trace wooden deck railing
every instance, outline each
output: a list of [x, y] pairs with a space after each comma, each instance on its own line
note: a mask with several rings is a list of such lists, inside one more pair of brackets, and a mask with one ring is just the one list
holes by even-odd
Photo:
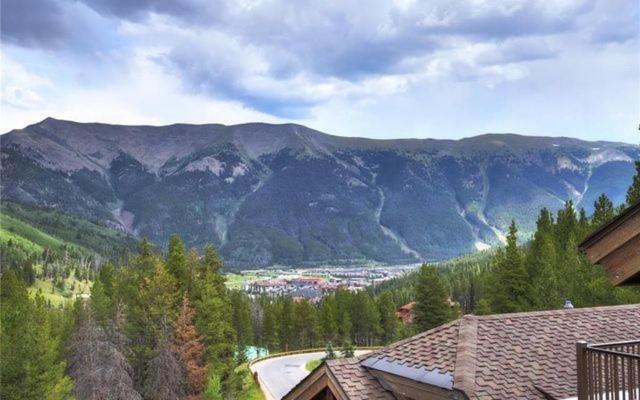
[[592, 344], [582, 341], [577, 343], [577, 378], [578, 400], [640, 400], [640, 340], [634, 341]]

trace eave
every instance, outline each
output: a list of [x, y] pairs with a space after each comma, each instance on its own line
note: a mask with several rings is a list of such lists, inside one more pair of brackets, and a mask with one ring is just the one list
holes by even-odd
[[640, 284], [640, 202], [629, 207], [611, 221], [600, 228], [586, 239], [579, 246], [580, 250], [584, 251], [590, 261], [603, 266], [612, 284], [619, 285]]

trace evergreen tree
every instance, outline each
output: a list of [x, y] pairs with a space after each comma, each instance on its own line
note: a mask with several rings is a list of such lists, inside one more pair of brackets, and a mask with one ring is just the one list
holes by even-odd
[[[132, 352], [131, 362], [135, 372], [137, 387], [143, 386], [142, 380], [148, 373], [148, 364], [153, 358], [157, 358], [161, 352], [165, 351], [170, 341], [170, 337], [173, 322], [178, 312], [179, 295], [174, 277], [168, 272], [161, 259], [153, 255], [145, 262], [149, 262], [148, 268], [154, 264], [152, 275], [141, 277], [140, 288], [129, 294], [128, 303], [127, 334], [131, 339], [132, 344], [131, 348]], [[167, 361], [165, 357], [155, 361]], [[156, 363], [158, 369], [163, 366]], [[132, 282], [125, 279], [124, 282]], [[162, 356], [167, 356], [163, 352]]]
[[536, 224], [537, 228], [532, 241], [525, 258], [526, 262], [526, 266], [531, 284], [530, 289], [531, 289], [530, 298], [533, 308], [538, 309], [549, 309], [556, 308], [556, 304], [557, 300], [560, 296], [558, 285], [558, 279], [555, 266], [556, 261], [556, 251], [553, 233], [553, 218], [550, 212], [544, 207], [541, 211]]
[[170, 238], [168, 246], [168, 251], [166, 261], [166, 265], [168, 270], [174, 277], [180, 290], [184, 291], [188, 289], [190, 285], [190, 281], [189, 272], [187, 266], [187, 259], [185, 247], [183, 242], [179, 236], [174, 234]]
[[555, 238], [560, 246], [564, 250], [570, 250], [569, 242], [573, 243], [576, 241], [578, 232], [577, 228], [578, 222], [573, 202], [570, 200], [565, 203], [565, 208], [558, 210], [557, 215], [555, 229]]
[[349, 312], [344, 311], [339, 314], [340, 315], [340, 319], [338, 327], [338, 336], [344, 341], [353, 341], [352, 334], [352, 325]]
[[223, 389], [223, 393], [227, 393], [231, 389], [230, 380], [232, 376], [236, 349], [236, 340], [231, 306], [224, 283], [224, 279], [220, 274], [220, 268], [212, 268], [211, 258], [207, 259], [207, 250], [205, 255], [203, 272], [204, 276], [198, 280], [196, 291], [197, 295], [194, 301], [196, 312], [196, 328], [203, 337], [206, 350], [206, 357], [209, 364], [210, 372], [219, 378]]
[[606, 195], [605, 193], [602, 193], [597, 199], [594, 204], [594, 211], [592, 217], [592, 225], [596, 228], [602, 226], [611, 220], [615, 215], [615, 211], [614, 206], [610, 199]]
[[358, 291], [352, 300], [351, 309], [352, 336], [357, 345], [361, 345], [368, 346], [372, 345], [380, 330], [379, 323], [380, 318], [375, 303], [367, 292], [363, 291]]
[[111, 300], [106, 293], [105, 287], [100, 279], [97, 279], [94, 283], [91, 289], [91, 304], [93, 315], [97, 322], [103, 326], [106, 326], [107, 322], [111, 316], [112, 308], [112, 304]]
[[40, 293], [36, 294], [35, 300], [30, 299], [25, 285], [13, 270], [1, 273], [0, 282], [0, 385], [3, 400], [46, 400], [71, 399], [73, 386], [71, 379], [64, 375], [65, 363], [59, 358], [60, 342], [53, 336], [47, 307], [44, 299]]
[[324, 360], [331, 360], [336, 358], [335, 350], [333, 348], [332, 342], [328, 342], [325, 349], [325, 355], [323, 359]]
[[628, 189], [626, 197], [626, 203], [628, 207], [640, 201], [640, 161], [635, 161], [635, 166], [636, 172], [633, 178], [632, 183]]
[[352, 343], [348, 342], [342, 347], [341, 352], [341, 356], [344, 358], [350, 358], [354, 357], [355, 349]]
[[251, 306], [250, 301], [247, 295], [240, 291], [232, 291], [230, 294], [231, 305], [233, 313], [233, 323], [236, 333], [237, 341], [240, 348], [243, 348], [253, 342], [253, 329], [251, 315]]
[[319, 336], [319, 327], [317, 311], [315, 307], [309, 301], [304, 300], [294, 304], [294, 313], [293, 330], [296, 334], [293, 338], [296, 349], [303, 349], [316, 347], [315, 346]]
[[424, 331], [434, 328], [450, 320], [452, 315], [444, 285], [435, 265], [425, 265], [421, 267], [417, 277], [416, 288], [416, 303], [413, 309], [414, 315], [414, 320], [419, 330]]
[[262, 345], [264, 346], [272, 352], [278, 348], [278, 332], [277, 323], [278, 319], [275, 305], [266, 301], [263, 306], [263, 310], [264, 314], [262, 327]]
[[279, 346], [284, 352], [289, 351], [295, 335], [293, 324], [293, 315], [294, 311], [293, 300], [289, 296], [280, 298], [281, 302], [278, 325], [278, 336]]
[[392, 294], [390, 291], [383, 292], [378, 298], [377, 303], [378, 310], [380, 317], [380, 328], [382, 344], [387, 344], [395, 340], [398, 336], [398, 332], [400, 328], [400, 322], [396, 315], [396, 308], [393, 303]]
[[204, 395], [204, 400], [222, 400], [224, 399], [220, 377], [214, 372], [210, 371], [207, 381], [207, 383]]
[[319, 313], [319, 320], [322, 339], [326, 342], [336, 340], [336, 334], [338, 331], [338, 323], [336, 319], [336, 314], [337, 314], [335, 302], [335, 298], [331, 295], [325, 297], [320, 304]]
[[530, 293], [528, 282], [529, 277], [525, 268], [523, 256], [522, 252], [517, 243], [517, 228], [514, 221], [512, 221], [507, 238], [507, 244], [504, 250], [497, 253], [493, 274], [495, 285], [492, 289], [489, 296], [492, 309], [494, 313], [504, 313], [528, 310], [530, 301], [528, 297]]

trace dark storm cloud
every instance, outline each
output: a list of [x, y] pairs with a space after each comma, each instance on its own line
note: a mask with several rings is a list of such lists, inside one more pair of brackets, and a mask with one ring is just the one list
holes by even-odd
[[[460, 65], [460, 71], [451, 75], [475, 78], [482, 66], [518, 63], [552, 59], [560, 53], [564, 35], [581, 35], [596, 43], [622, 42], [638, 36], [638, 0], [619, 0], [614, 8], [607, 0], [550, 1], [546, 0], [456, 1], [445, 0], [405, 1], [350, 1], [332, 2], [308, 0], [239, 1], [227, 0], [2, 0], [2, 34], [8, 42], [27, 47], [58, 48], [104, 50], [105, 44], [140, 40], [140, 36], [124, 34], [114, 26], [135, 25], [136, 33], [146, 29], [150, 32], [145, 38], [165, 52], [154, 60], [180, 79], [185, 89], [213, 97], [239, 101], [252, 108], [283, 117], [301, 116], [311, 107], [327, 99], [322, 90], [304, 90], [324, 83], [337, 81], [356, 86], [377, 77], [419, 74], [427, 61], [442, 52], [472, 43], [484, 46], [482, 51], [467, 60], [452, 60], [450, 65]], [[100, 27], [100, 39], [87, 39], [96, 26]], [[156, 32], [158, 20], [167, 25]]]
[[57, 1], [47, 0], [5, 0], [1, 1], [2, 9], [0, 26], [3, 40], [26, 47], [44, 47], [61, 44], [72, 32], [70, 25], [71, 21], [66, 21], [64, 17], [64, 10]]
[[7, 43], [27, 48], [34, 48], [55, 51], [61, 51], [87, 55], [106, 51], [120, 46], [113, 36], [115, 21], [110, 21], [104, 18], [82, 3], [72, 0], [2, 0], [1, 25], [2, 39]]
[[203, 23], [208, 20], [210, 24], [217, 13], [210, 12], [225, 5], [214, 0], [205, 1], [187, 0], [81, 0], [90, 7], [103, 14], [109, 16], [113, 16], [129, 20], [139, 20], [143, 19], [151, 13], [168, 15], [182, 20]]

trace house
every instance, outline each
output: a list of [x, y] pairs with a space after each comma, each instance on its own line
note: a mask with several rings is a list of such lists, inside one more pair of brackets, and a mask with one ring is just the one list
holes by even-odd
[[398, 308], [396, 312], [396, 317], [400, 320], [405, 323], [412, 323], [414, 318], [413, 313], [413, 308], [415, 304], [415, 302], [411, 302], [409, 303], [404, 305]]
[[[587, 400], [596, 399], [640, 399], [640, 304], [585, 308], [480, 316], [469, 315], [355, 359], [327, 361], [290, 391], [283, 399], [319, 400], [384, 399], [412, 400], [428, 399], [541, 399]], [[640, 284], [640, 204], [635, 204], [587, 238], [580, 246], [592, 262], [602, 265], [614, 285]]]
[[611, 282], [616, 285], [640, 284], [640, 202], [629, 207], [618, 216], [595, 232], [580, 244], [580, 248], [592, 262], [603, 266]]
[[640, 322], [640, 305], [631, 305], [480, 316], [470, 315], [396, 343], [360, 358], [325, 362], [283, 398], [288, 400], [351, 399], [484, 399], [569, 399], [577, 396], [576, 342], [582, 340], [593, 342], [607, 342], [632, 340], [638, 337]]

